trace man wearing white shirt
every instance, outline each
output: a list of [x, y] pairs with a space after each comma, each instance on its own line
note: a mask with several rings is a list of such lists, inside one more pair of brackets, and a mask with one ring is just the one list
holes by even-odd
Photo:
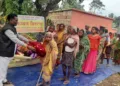
[[27, 44], [29, 41], [29, 40], [18, 34], [17, 33], [15, 26], [17, 25], [18, 21], [17, 15], [15, 14], [9, 14], [7, 17], [8, 24], [7, 22], [4, 27], [0, 30], [0, 86], [1, 86], [5, 85], [4, 86], [8, 84], [11, 84], [6, 78], [8, 66], [10, 62], [13, 58], [16, 51], [16, 48], [17, 44], [23, 46], [25, 46], [32, 50], [35, 49], [29, 46], [27, 46]]

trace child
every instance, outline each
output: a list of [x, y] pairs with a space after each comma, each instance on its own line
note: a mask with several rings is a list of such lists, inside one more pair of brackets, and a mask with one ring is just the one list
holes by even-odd
[[50, 86], [50, 83], [51, 77], [53, 73], [54, 67], [56, 62], [58, 51], [57, 45], [55, 41], [53, 40], [52, 35], [50, 32], [47, 32], [44, 39], [44, 42], [43, 42], [45, 46], [46, 51], [46, 55], [43, 60], [42, 64], [42, 68], [43, 76], [42, 74], [43, 82], [39, 84], [41, 85], [38, 86]]
[[[68, 84], [69, 82], [69, 80], [71, 72], [73, 65], [74, 58], [76, 58], [76, 55], [79, 49], [79, 38], [77, 34], [77, 28], [76, 27], [72, 27], [71, 30], [71, 36], [69, 36], [67, 40], [66, 39], [64, 46], [65, 44], [65, 50], [63, 54], [61, 64], [62, 62], [62, 67], [64, 76], [65, 77], [60, 80], [64, 80], [64, 83], [62, 84]], [[68, 69], [68, 75], [67, 72], [67, 67]]]

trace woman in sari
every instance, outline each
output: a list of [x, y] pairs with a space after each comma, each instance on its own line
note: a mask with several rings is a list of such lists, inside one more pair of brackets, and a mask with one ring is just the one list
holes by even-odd
[[86, 59], [83, 64], [82, 69], [83, 73], [87, 74], [91, 74], [95, 72], [96, 70], [97, 59], [98, 51], [100, 43], [100, 39], [101, 39], [100, 35], [98, 35], [98, 28], [96, 27], [92, 27], [91, 33], [93, 34], [88, 35], [88, 37], [90, 41], [90, 51], [87, 56]]
[[79, 30], [78, 34], [80, 39], [79, 42], [80, 42], [79, 45], [80, 50], [79, 51], [74, 62], [75, 76], [78, 77], [80, 76], [80, 72], [82, 71], [82, 66], [84, 61], [86, 57], [89, 52], [90, 46], [89, 40], [87, 36], [85, 36], [84, 30]]
[[[66, 37], [65, 36], [65, 25], [63, 24], [59, 24], [59, 27], [56, 34], [57, 34], [57, 41], [58, 51], [58, 55], [57, 62], [60, 62], [61, 56], [62, 58], [63, 45], [64, 41]], [[58, 65], [57, 64], [57, 66], [58, 66]]]
[[[118, 34], [118, 40], [116, 39], [114, 42], [116, 44], [114, 45], [114, 58], [113, 58], [113, 61], [115, 62], [115, 65], [120, 65], [120, 33]], [[116, 43], [115, 42], [116, 42]]]
[[71, 34], [66, 40], [64, 43], [66, 44], [64, 44], [65, 46], [65, 50], [62, 56], [62, 62], [61, 60], [63, 73], [64, 76], [61, 80], [65, 81], [64, 82], [64, 84], [68, 84], [69, 82], [70, 75], [72, 70], [74, 59], [75, 59], [77, 54], [79, 51], [79, 38], [77, 34], [77, 28], [76, 27], [72, 27], [71, 30]]
[[[100, 41], [100, 44], [98, 54], [97, 62], [97, 66], [98, 68], [101, 62], [101, 58], [104, 46], [106, 38], [105, 36], [104, 39], [103, 37]], [[105, 28], [100, 28], [99, 34], [101, 35], [99, 36], [104, 36], [105, 34]]]
[[58, 51], [57, 45], [55, 41], [53, 40], [52, 35], [49, 31], [48, 33], [46, 33], [44, 40], [44, 42], [43, 42], [45, 46], [46, 51], [46, 55], [43, 60], [42, 64], [42, 68], [43, 76], [42, 74], [43, 82], [39, 85], [42, 86], [47, 86], [45, 85], [50, 86], [50, 83], [51, 77], [53, 73], [54, 67], [56, 62]]
[[110, 37], [107, 29], [105, 29], [105, 34], [109, 35], [107, 36], [104, 44], [102, 55], [101, 58], [101, 63], [103, 63], [103, 60], [106, 59], [107, 63], [106, 67], [107, 66], [109, 66], [109, 63], [111, 55], [112, 48], [111, 47]]

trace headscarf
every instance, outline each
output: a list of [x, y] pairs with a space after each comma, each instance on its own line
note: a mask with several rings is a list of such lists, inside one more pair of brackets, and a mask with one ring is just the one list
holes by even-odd
[[78, 28], [75, 26], [73, 26], [73, 28], [77, 34], [78, 31]]
[[45, 34], [45, 38], [47, 35], [51, 35], [53, 39], [53, 37], [51, 32], [46, 32]]

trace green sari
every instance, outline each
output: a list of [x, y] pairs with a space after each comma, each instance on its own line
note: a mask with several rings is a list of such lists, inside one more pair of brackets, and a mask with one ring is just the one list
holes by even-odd
[[115, 49], [115, 47], [114, 46], [116, 46], [117, 41], [117, 37], [115, 37], [111, 40], [111, 44], [113, 44], [115, 45], [113, 46], [112, 47], [111, 57], [114, 58], [115, 51], [114, 53]]
[[114, 48], [114, 61], [116, 64], [120, 64], [120, 40], [118, 40], [115, 45]]
[[81, 72], [83, 63], [86, 57], [89, 52], [90, 46], [89, 40], [87, 36], [84, 36], [84, 37], [80, 39], [80, 46], [81, 44], [84, 48], [79, 50], [79, 51], [74, 62], [74, 68], [76, 73], [77, 73]]

